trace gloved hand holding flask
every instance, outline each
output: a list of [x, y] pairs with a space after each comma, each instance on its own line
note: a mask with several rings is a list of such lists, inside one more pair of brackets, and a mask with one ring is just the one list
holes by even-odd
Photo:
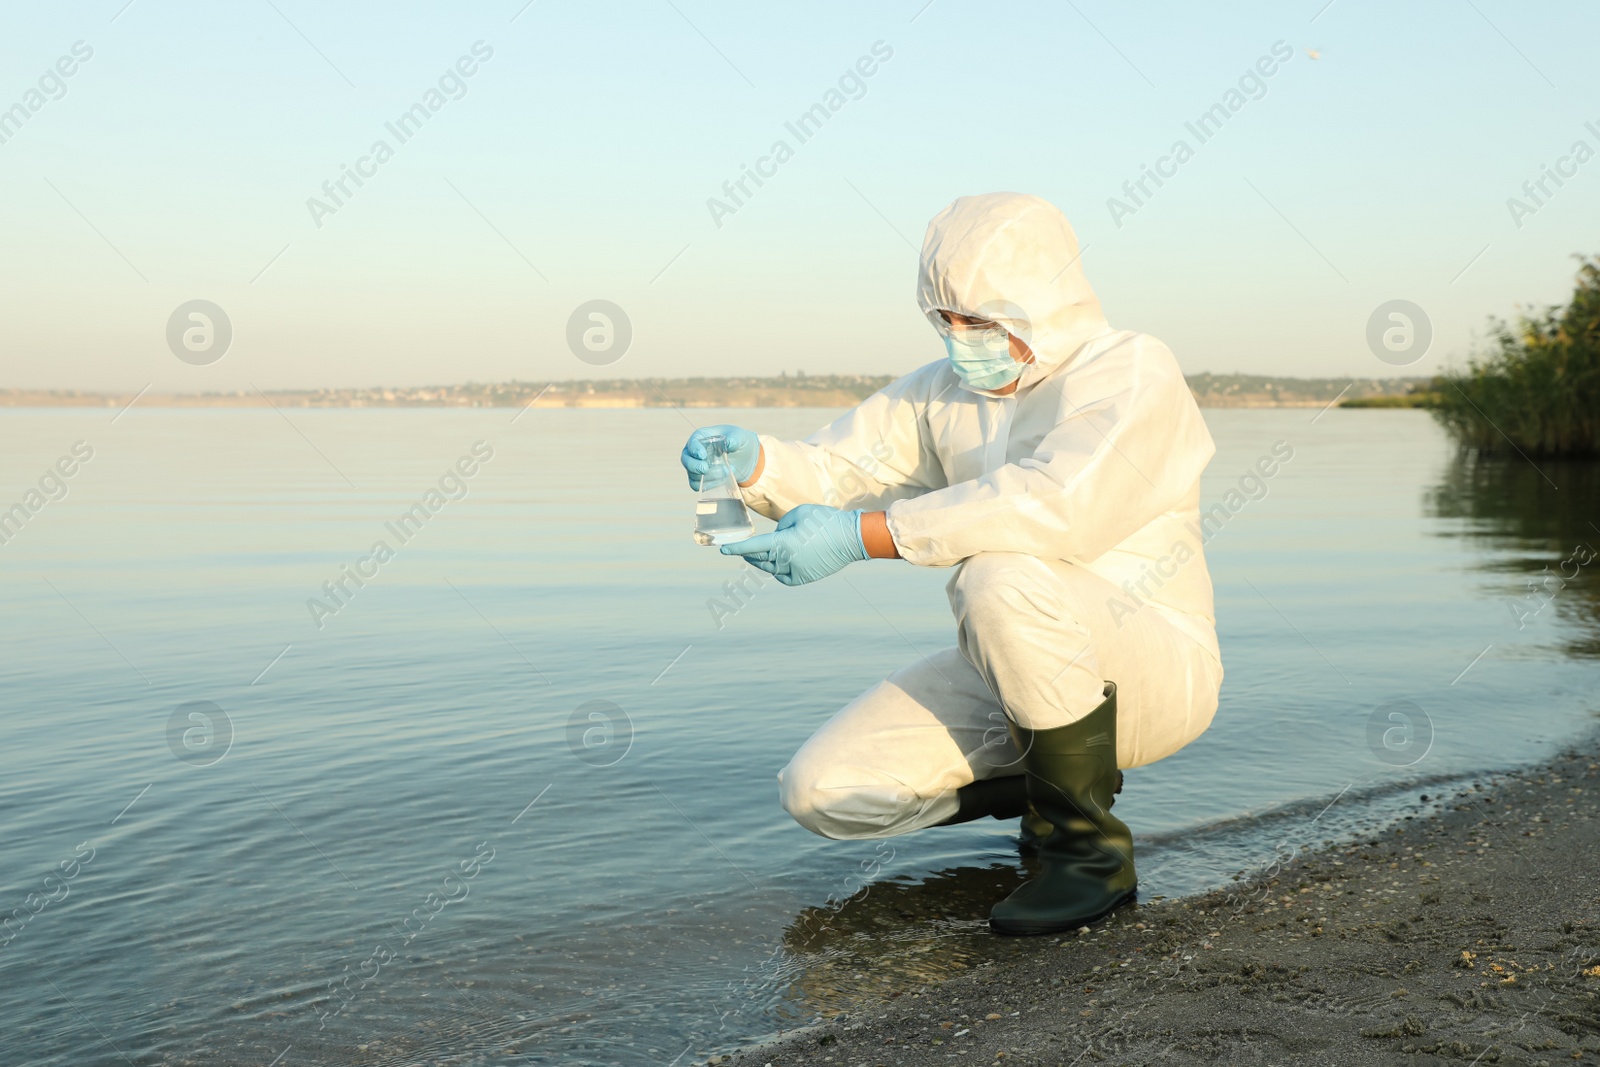
[[810, 504], [797, 506], [779, 519], [774, 531], [721, 546], [721, 554], [742, 556], [753, 566], [770, 574], [787, 587], [806, 584], [834, 574], [850, 563], [870, 558], [861, 530], [863, 512]]
[[687, 473], [690, 487], [698, 491], [702, 489], [709, 459], [707, 447], [708, 439], [721, 437], [726, 445], [726, 458], [738, 482], [747, 484], [758, 471], [758, 466], [762, 457], [760, 441], [755, 433], [735, 425], [717, 425], [697, 429], [691, 434], [680, 455], [680, 461]]

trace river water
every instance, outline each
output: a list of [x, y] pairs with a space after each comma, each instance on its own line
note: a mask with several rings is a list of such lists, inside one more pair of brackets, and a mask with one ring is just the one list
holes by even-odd
[[[728, 421], [798, 437], [831, 417], [822, 411], [134, 410], [11, 410], [0, 413], [0, 507], [43, 485], [35, 511], [1, 548], [0, 748], [0, 1060], [44, 1064], [688, 1064], [718, 1050], [961, 970], [994, 950], [981, 924], [990, 901], [1019, 875], [1005, 827], [987, 821], [876, 843], [828, 843], [794, 826], [777, 805], [774, 774], [817, 723], [896, 666], [954, 642], [941, 573], [888, 563], [857, 564], [847, 582], [763, 589], [713, 610], [742, 565], [692, 543], [693, 503], [675, 459], [690, 424]], [[1227, 678], [1214, 727], [1175, 758], [1131, 773], [1117, 811], [1136, 829], [1145, 897], [1210, 888], [1280, 852], [1406, 818], [1445, 779], [1538, 758], [1593, 727], [1600, 591], [1582, 546], [1600, 545], [1594, 465], [1465, 458], [1417, 411], [1208, 410], [1219, 448], [1204, 493], [1231, 515], [1209, 544]], [[1249, 474], [1276, 446], [1293, 453], [1268, 479]]]

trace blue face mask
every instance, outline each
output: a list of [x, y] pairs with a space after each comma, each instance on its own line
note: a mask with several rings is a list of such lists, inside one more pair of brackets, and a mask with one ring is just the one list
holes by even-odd
[[1020, 378], [1024, 367], [1011, 356], [1008, 333], [1001, 327], [992, 327], [988, 329], [952, 329], [943, 331], [950, 362], [957, 375], [970, 387], [988, 391], [1003, 389]]

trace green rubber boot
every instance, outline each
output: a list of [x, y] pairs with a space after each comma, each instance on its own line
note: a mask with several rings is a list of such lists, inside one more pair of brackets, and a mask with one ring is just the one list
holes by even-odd
[[1003, 820], [1025, 815], [1029, 810], [1025, 777], [1019, 774], [974, 781], [956, 791], [958, 811], [938, 825], [953, 825], [987, 817]]
[[[1024, 855], [1034, 855], [1038, 853], [1040, 846], [1053, 829], [1052, 825], [1034, 811], [1030, 803], [1023, 815], [1017, 845], [1019, 852]], [[1114, 793], [1120, 794], [1123, 783], [1122, 772], [1118, 770]]]
[[1034, 811], [1051, 824], [1051, 832], [1039, 843], [1040, 872], [991, 909], [990, 926], [998, 934], [1033, 935], [1070, 931], [1101, 918], [1135, 897], [1136, 882], [1131, 831], [1109, 812], [1121, 782], [1116, 762], [1116, 686], [1107, 682], [1104, 702], [1082, 719], [1062, 727], [1035, 732], [1011, 723], [1012, 736], [1022, 754], [1028, 798]]
[[1045, 839], [1053, 829], [1052, 825], [1029, 806], [1022, 818], [1017, 845], [1019, 853], [1026, 855], [1036, 855]]
[[1020, 817], [1022, 821], [1017, 845], [1020, 852], [1027, 855], [1036, 853], [1040, 844], [1053, 828], [1034, 811], [1029, 803], [1025, 775], [1018, 774], [975, 781], [957, 790], [958, 811], [938, 825], [952, 825], [986, 817], [1002, 820]]

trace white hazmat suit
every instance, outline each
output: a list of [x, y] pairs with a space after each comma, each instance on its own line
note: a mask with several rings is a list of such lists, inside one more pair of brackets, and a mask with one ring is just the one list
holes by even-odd
[[1012, 396], [968, 388], [943, 358], [895, 381], [803, 442], [760, 436], [765, 465], [744, 498], [755, 510], [774, 520], [801, 503], [884, 511], [900, 555], [916, 565], [958, 568], [947, 587], [959, 644], [897, 671], [843, 708], [805, 744], [779, 776], [784, 807], [806, 828], [836, 840], [886, 837], [941, 823], [957, 811], [956, 790], [977, 779], [1022, 773], [1002, 715], [1033, 731], [1061, 727], [1100, 705], [1106, 679], [1118, 684], [1117, 760], [1126, 769], [1171, 755], [1206, 730], [1216, 709], [1222, 671], [1214, 625], [1212, 589], [1198, 529], [1199, 478], [1215, 447], [1171, 351], [1150, 336], [1110, 328], [1080, 267], [1077, 239], [1060, 210], [1035, 196], [1005, 193], [959, 198], [930, 222], [922, 252], [917, 302], [931, 320], [942, 310], [999, 322], [1035, 353]]

